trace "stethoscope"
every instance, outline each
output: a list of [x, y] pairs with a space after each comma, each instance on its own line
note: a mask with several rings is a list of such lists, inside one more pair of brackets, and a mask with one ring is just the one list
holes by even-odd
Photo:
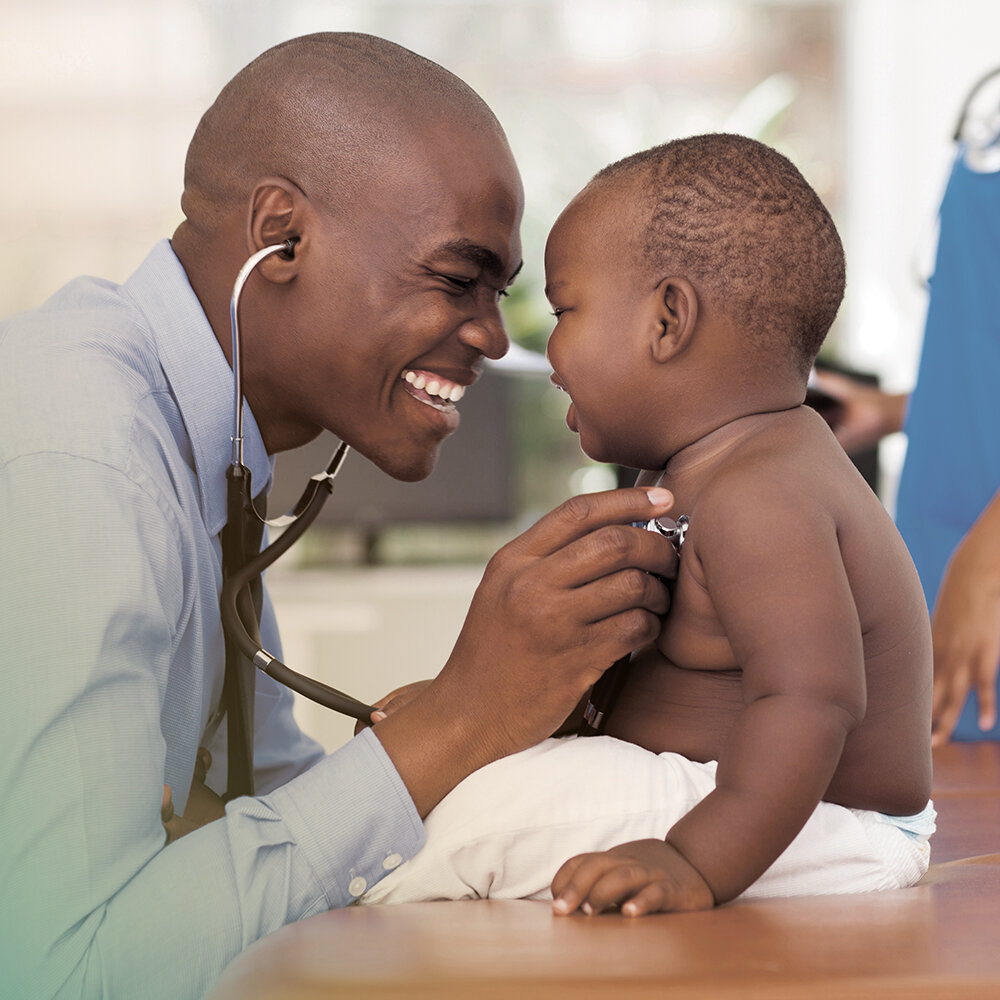
[[[303, 493], [290, 513], [270, 520], [260, 515], [253, 502], [250, 470], [244, 463], [243, 420], [243, 390], [239, 302], [244, 285], [255, 267], [269, 255], [281, 252], [292, 257], [297, 239], [292, 239], [265, 247], [252, 255], [238, 272], [230, 300], [230, 318], [232, 337], [232, 366], [234, 374], [234, 420], [232, 462], [227, 471], [227, 523], [222, 535], [223, 583], [220, 599], [221, 620], [226, 637], [227, 678], [239, 672], [233, 658], [242, 655], [255, 667], [297, 693], [337, 712], [368, 724], [374, 708], [316, 680], [295, 672], [262, 646], [258, 635], [259, 620], [251, 589], [253, 582], [308, 529], [333, 491], [334, 481], [349, 450], [347, 443], [340, 443], [325, 470], [311, 477]], [[247, 535], [251, 534], [259, 538], [264, 525], [284, 529], [275, 541], [259, 552]], [[233, 712], [233, 703], [230, 699], [228, 711]]]

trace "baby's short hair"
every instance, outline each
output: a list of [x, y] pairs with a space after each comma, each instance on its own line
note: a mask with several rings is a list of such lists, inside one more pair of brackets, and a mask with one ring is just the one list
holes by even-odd
[[671, 273], [686, 277], [710, 295], [731, 319], [742, 326], [762, 350], [790, 352], [801, 372], [807, 373], [835, 317], [845, 290], [845, 264], [841, 241], [827, 209], [791, 161], [767, 145], [739, 135], [709, 134], [676, 140], [633, 155], [607, 166], [593, 181], [634, 181], [640, 222], [646, 216], [645, 230], [638, 239], [639, 263], [663, 277]]

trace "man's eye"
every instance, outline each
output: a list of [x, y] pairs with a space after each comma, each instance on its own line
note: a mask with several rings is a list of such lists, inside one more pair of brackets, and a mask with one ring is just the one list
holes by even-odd
[[441, 275], [453, 287], [463, 292], [471, 291], [476, 286], [476, 279], [461, 277], [450, 275]]

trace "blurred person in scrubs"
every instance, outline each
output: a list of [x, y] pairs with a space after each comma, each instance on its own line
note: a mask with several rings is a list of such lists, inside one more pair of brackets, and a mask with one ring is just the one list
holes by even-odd
[[909, 441], [898, 490], [896, 523], [915, 561], [932, 615], [935, 667], [933, 718], [935, 746], [950, 740], [1000, 740], [997, 712], [1000, 657], [1000, 416], [997, 403], [1000, 376], [1000, 123], [995, 103], [993, 121], [971, 126], [964, 110], [955, 138], [961, 137], [940, 209], [940, 230], [917, 380], [911, 395], [886, 393], [834, 373], [818, 373], [815, 384], [841, 403], [828, 418], [849, 453], [871, 446], [884, 435], [903, 430]]

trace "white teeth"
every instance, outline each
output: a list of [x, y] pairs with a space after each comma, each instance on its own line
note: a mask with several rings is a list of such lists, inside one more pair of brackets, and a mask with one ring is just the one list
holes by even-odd
[[437, 396], [441, 402], [448, 404], [456, 402], [462, 399], [465, 393], [466, 387], [452, 382], [406, 369], [403, 375], [405, 381], [416, 389], [424, 390], [430, 396]]

